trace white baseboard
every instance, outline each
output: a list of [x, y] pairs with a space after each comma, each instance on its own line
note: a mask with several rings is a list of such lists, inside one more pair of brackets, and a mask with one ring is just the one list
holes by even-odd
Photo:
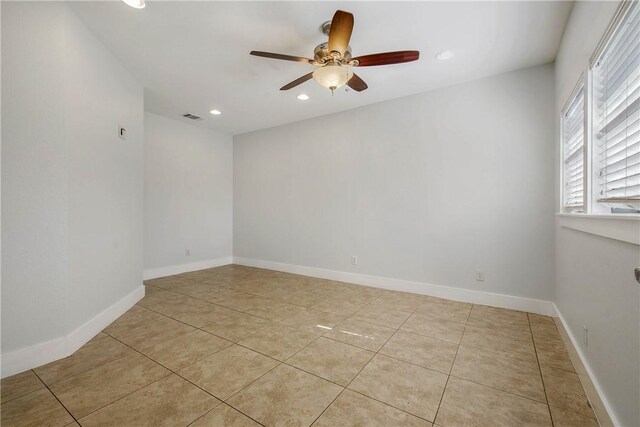
[[554, 303], [548, 301], [466, 289], [405, 280], [397, 279], [324, 269], [239, 257], [233, 257], [234, 264], [267, 269], [320, 278], [358, 284], [387, 289], [426, 295], [459, 301], [492, 306], [546, 315], [555, 315]]
[[232, 257], [225, 257], [216, 259], [199, 261], [185, 264], [174, 265], [170, 266], [147, 269], [144, 270], [143, 275], [144, 280], [146, 280], [178, 274], [188, 272], [217, 267], [230, 264], [234, 261]]
[[1, 360], [1, 374], [2, 378], [34, 368], [53, 361], [69, 356], [137, 303], [145, 294], [145, 286], [140, 286], [117, 302], [94, 317], [66, 336], [2, 355]]
[[[556, 312], [555, 318], [561, 322], [557, 329], [564, 329], [560, 335], [566, 335], [565, 341], [575, 368], [584, 388], [599, 423], [602, 427], [611, 426], [622, 426], [595, 376], [583, 352], [577, 344], [578, 342], [559, 309], [555, 304], [553, 304]], [[566, 342], [568, 338], [569, 342]]]

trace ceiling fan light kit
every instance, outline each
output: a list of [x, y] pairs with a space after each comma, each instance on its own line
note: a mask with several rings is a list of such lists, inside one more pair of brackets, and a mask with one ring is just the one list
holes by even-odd
[[250, 55], [276, 59], [306, 63], [317, 67], [314, 71], [303, 76], [284, 86], [280, 90], [288, 90], [301, 84], [313, 78], [318, 83], [332, 92], [345, 85], [358, 92], [365, 90], [369, 87], [359, 76], [352, 71], [351, 67], [387, 65], [414, 61], [419, 59], [419, 51], [402, 51], [381, 53], [352, 58], [352, 52], [349, 44], [354, 24], [354, 19], [351, 13], [339, 10], [334, 15], [332, 20], [324, 23], [321, 27], [322, 32], [328, 36], [328, 41], [320, 44], [314, 49], [314, 59], [253, 50]]
[[353, 76], [353, 72], [348, 67], [335, 64], [331, 64], [323, 67], [317, 68], [313, 73], [313, 78], [321, 85], [328, 89], [332, 92], [346, 84]]

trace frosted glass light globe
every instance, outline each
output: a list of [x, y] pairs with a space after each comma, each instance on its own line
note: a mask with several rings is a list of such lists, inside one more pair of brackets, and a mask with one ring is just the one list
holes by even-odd
[[331, 90], [332, 91], [345, 85], [351, 78], [353, 74], [349, 67], [337, 65], [327, 65], [317, 69], [313, 73], [314, 79], [321, 85]]

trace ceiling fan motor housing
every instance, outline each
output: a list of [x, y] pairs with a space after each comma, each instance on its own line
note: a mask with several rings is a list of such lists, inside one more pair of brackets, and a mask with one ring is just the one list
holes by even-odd
[[[323, 42], [317, 46], [314, 50], [314, 60], [319, 64], [323, 64], [332, 60], [336, 59], [331, 54], [328, 48], [328, 42]], [[345, 66], [350, 61], [352, 57], [351, 46], [348, 46], [343, 57], [338, 59], [337, 58], [337, 62], [344, 63]]]

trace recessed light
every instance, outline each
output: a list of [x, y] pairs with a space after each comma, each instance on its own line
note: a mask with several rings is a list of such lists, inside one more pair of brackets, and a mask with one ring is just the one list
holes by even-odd
[[446, 50], [439, 52], [436, 56], [436, 58], [439, 60], [447, 60], [452, 58], [455, 56], [455, 52], [451, 50]]
[[309, 98], [309, 96], [305, 94], [301, 94], [297, 96], [297, 99], [303, 101], [308, 100]]
[[145, 8], [146, 4], [145, 5], [145, 0], [123, 0], [123, 2], [132, 7], [137, 9], [141, 9]]
[[220, 115], [222, 114], [220, 110], [214, 109], [210, 110], [210, 112], [212, 115]]

